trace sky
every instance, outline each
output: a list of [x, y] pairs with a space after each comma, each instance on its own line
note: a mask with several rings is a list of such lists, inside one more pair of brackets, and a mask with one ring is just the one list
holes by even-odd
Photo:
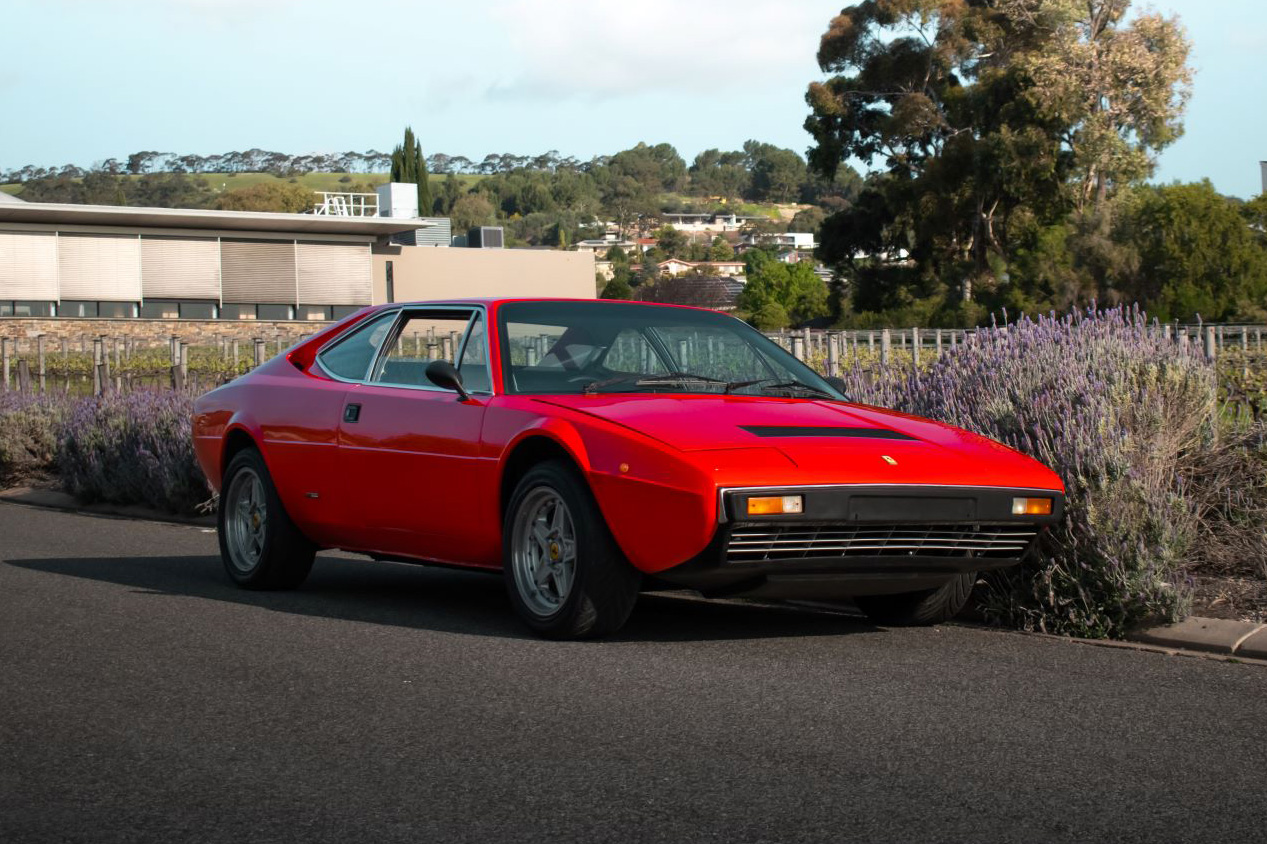
[[[73, 163], [83, 166], [140, 150], [208, 154], [259, 147], [289, 153], [391, 150], [406, 123], [413, 126], [427, 153], [442, 152], [478, 160], [490, 152], [534, 154], [553, 149], [583, 159], [628, 148], [639, 141], [672, 143], [688, 161], [703, 148], [736, 149], [750, 137], [805, 152], [811, 141], [803, 129], [806, 84], [823, 77], [814, 60], [819, 39], [843, 0], [637, 0], [485, 0], [465, 3], [399, 0], [0, 0], [8, 36], [0, 50], [0, 169]], [[1181, 17], [1192, 41], [1195, 82], [1183, 137], [1160, 155], [1157, 181], [1209, 179], [1224, 193], [1248, 198], [1262, 190], [1258, 161], [1267, 158], [1267, 63], [1267, 3], [1262, 0], [1153, 0], [1152, 8]]]

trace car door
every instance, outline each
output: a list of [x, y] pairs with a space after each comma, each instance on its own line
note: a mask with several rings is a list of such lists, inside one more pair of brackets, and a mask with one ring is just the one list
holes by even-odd
[[[355, 492], [351, 505], [364, 549], [449, 562], [470, 562], [469, 541], [472, 532], [488, 528], [474, 523], [476, 498], [496, 493], [496, 461], [481, 454], [481, 428], [492, 385], [487, 363], [487, 320], [481, 307], [451, 307], [406, 308], [365, 382], [348, 390], [339, 439], [339, 458], [344, 477]], [[456, 392], [435, 386], [425, 376], [426, 365], [439, 358], [457, 362], [470, 398], [463, 401]]]
[[316, 378], [278, 378], [267, 388], [272, 391], [269, 414], [258, 419], [273, 479], [287, 512], [308, 537], [323, 545], [344, 545], [351, 522], [347, 508], [347, 488], [341, 479], [337, 449], [339, 420], [343, 412], [344, 398], [350, 385], [365, 378], [396, 318], [396, 311], [371, 316], [325, 346], [317, 355]]

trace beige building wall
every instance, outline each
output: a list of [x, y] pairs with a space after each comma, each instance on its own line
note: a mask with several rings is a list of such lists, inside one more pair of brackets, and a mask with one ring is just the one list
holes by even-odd
[[552, 250], [421, 247], [386, 245], [373, 249], [373, 303], [387, 302], [387, 263], [391, 261], [395, 302], [468, 298], [519, 297], [596, 298], [595, 262], [593, 252], [569, 252]]

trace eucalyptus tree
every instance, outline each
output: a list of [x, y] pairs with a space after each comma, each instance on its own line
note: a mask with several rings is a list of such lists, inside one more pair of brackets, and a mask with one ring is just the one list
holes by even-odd
[[816, 141], [809, 153], [809, 165], [823, 177], [832, 177], [843, 162], [857, 159], [877, 171], [851, 205], [822, 224], [822, 258], [843, 267], [865, 255], [872, 278], [885, 272], [874, 266], [907, 254], [915, 266], [889, 267], [894, 286], [917, 280], [921, 293], [970, 300], [983, 287], [989, 292], [1008, 282], [1007, 267], [1021, 235], [1062, 222], [1075, 210], [1151, 173], [1151, 155], [1177, 137], [1188, 85], [1187, 44], [1176, 21], [1149, 12], [1127, 18], [1128, 0], [868, 0], [848, 7], [832, 20], [820, 43], [817, 61], [830, 78], [810, 85], [806, 96], [812, 112], [804, 124]]

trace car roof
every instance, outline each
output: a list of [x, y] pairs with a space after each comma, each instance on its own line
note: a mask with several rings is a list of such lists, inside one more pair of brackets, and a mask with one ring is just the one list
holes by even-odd
[[613, 299], [553, 297], [475, 297], [469, 298], [392, 302], [377, 307], [381, 308], [407, 306], [469, 305], [482, 305], [487, 306], [518, 302], [563, 303], [568, 302], [658, 307], [702, 311], [710, 313], [718, 313], [713, 309], [685, 305]]

